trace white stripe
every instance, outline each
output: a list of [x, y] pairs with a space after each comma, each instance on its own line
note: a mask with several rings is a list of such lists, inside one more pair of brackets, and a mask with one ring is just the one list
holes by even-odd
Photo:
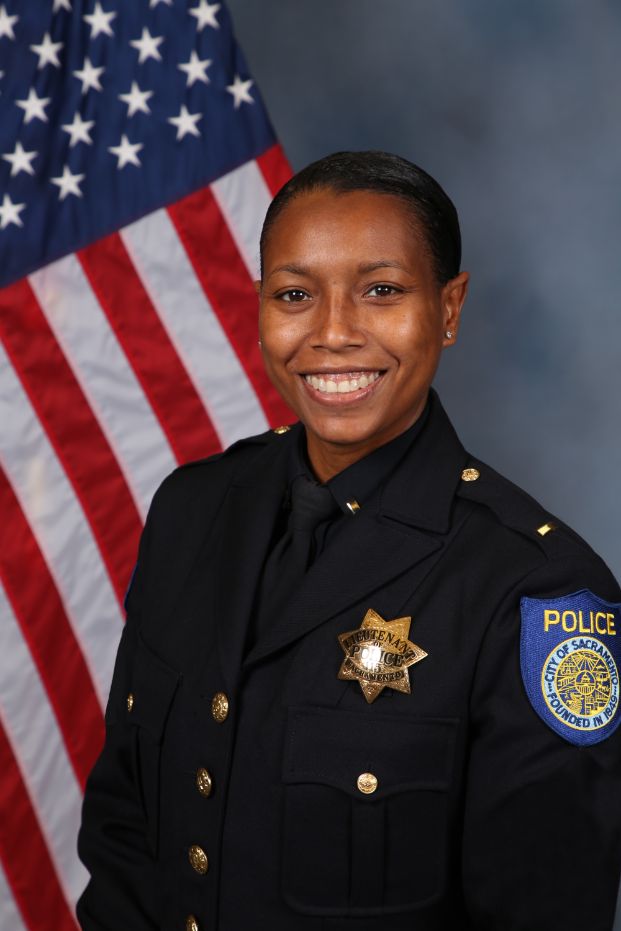
[[26, 926], [22, 919], [14, 898], [6, 876], [0, 863], [0, 928], [4, 931], [27, 931]]
[[261, 228], [268, 206], [272, 199], [272, 195], [256, 162], [250, 161], [212, 183], [210, 187], [225, 219], [239, 251], [253, 281], [259, 277], [259, 245]]
[[74, 906], [87, 881], [87, 873], [77, 857], [76, 840], [80, 822], [82, 794], [66, 752], [63, 739], [37, 671], [3, 588], [0, 583], [0, 716], [17, 760], [37, 818], [56, 868], [61, 886], [70, 905]]
[[153, 494], [165, 476], [176, 467], [177, 463], [169, 444], [115, 335], [91, 288], [83, 269], [75, 255], [70, 255], [30, 275], [29, 280], [38, 301], [113, 451], [136, 503], [139, 512], [144, 520]]
[[225, 447], [241, 437], [264, 430], [268, 425], [256, 395], [207, 298], [202, 290], [173, 224], [165, 210], [159, 210], [121, 230], [120, 234], [134, 265], [172, 343], [207, 410], [222, 443]]
[[101, 705], [105, 708], [122, 621], [121, 611], [98, 549], [82, 509], [13, 369], [0, 343], [0, 421], [2, 425], [3, 445], [0, 455], [7, 475], [54, 580], [91, 674]]

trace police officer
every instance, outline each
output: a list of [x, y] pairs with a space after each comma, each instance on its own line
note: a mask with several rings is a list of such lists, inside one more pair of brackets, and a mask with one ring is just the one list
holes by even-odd
[[260, 331], [266, 370], [301, 422], [239, 443], [223, 454], [175, 471], [156, 494], [141, 544], [108, 706], [106, 746], [88, 782], [79, 849], [92, 878], [77, 908], [85, 931], [268, 928], [272, 931], [462, 931], [610, 931], [621, 864], [619, 665], [621, 635], [620, 590], [604, 564], [579, 537], [519, 489], [464, 451], [431, 385], [441, 352], [456, 342], [469, 276], [460, 270], [460, 231], [454, 206], [432, 177], [403, 159], [382, 153], [338, 153], [307, 167], [283, 187], [268, 211], [261, 242]]

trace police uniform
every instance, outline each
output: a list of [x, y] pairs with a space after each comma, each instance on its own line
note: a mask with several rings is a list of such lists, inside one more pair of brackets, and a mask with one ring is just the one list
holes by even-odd
[[353, 507], [292, 594], [286, 608], [248, 641], [261, 575], [270, 551], [300, 425], [242, 441], [223, 454], [175, 471], [158, 490], [144, 531], [106, 716], [107, 742], [88, 782], [79, 850], [92, 878], [77, 908], [83, 930], [239, 931], [250, 927], [275, 931], [467, 931], [610, 931], [621, 865], [620, 738], [617, 713], [621, 591], [605, 565], [580, 538], [509, 482], [465, 452], [433, 391], [425, 422], [383, 484], [380, 492]]

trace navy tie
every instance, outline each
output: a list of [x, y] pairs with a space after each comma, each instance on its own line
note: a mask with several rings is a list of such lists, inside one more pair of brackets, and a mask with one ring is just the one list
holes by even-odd
[[316, 556], [315, 530], [323, 523], [337, 515], [339, 509], [329, 489], [302, 475], [293, 480], [290, 492], [290, 513], [286, 531], [273, 549], [266, 562], [262, 578], [257, 606], [257, 617], [255, 631], [257, 640], [276, 622]]

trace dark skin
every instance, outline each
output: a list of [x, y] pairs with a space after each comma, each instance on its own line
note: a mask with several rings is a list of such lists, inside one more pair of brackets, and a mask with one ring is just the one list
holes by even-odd
[[328, 188], [296, 196], [273, 221], [263, 255], [264, 278], [255, 284], [260, 297], [260, 333], [264, 362], [272, 382], [306, 428], [308, 455], [315, 475], [322, 483], [408, 429], [422, 413], [443, 349], [455, 343], [469, 276], [464, 271], [443, 285], [438, 284], [423, 231], [414, 229], [411, 214], [399, 198], [366, 190], [342, 194]]

